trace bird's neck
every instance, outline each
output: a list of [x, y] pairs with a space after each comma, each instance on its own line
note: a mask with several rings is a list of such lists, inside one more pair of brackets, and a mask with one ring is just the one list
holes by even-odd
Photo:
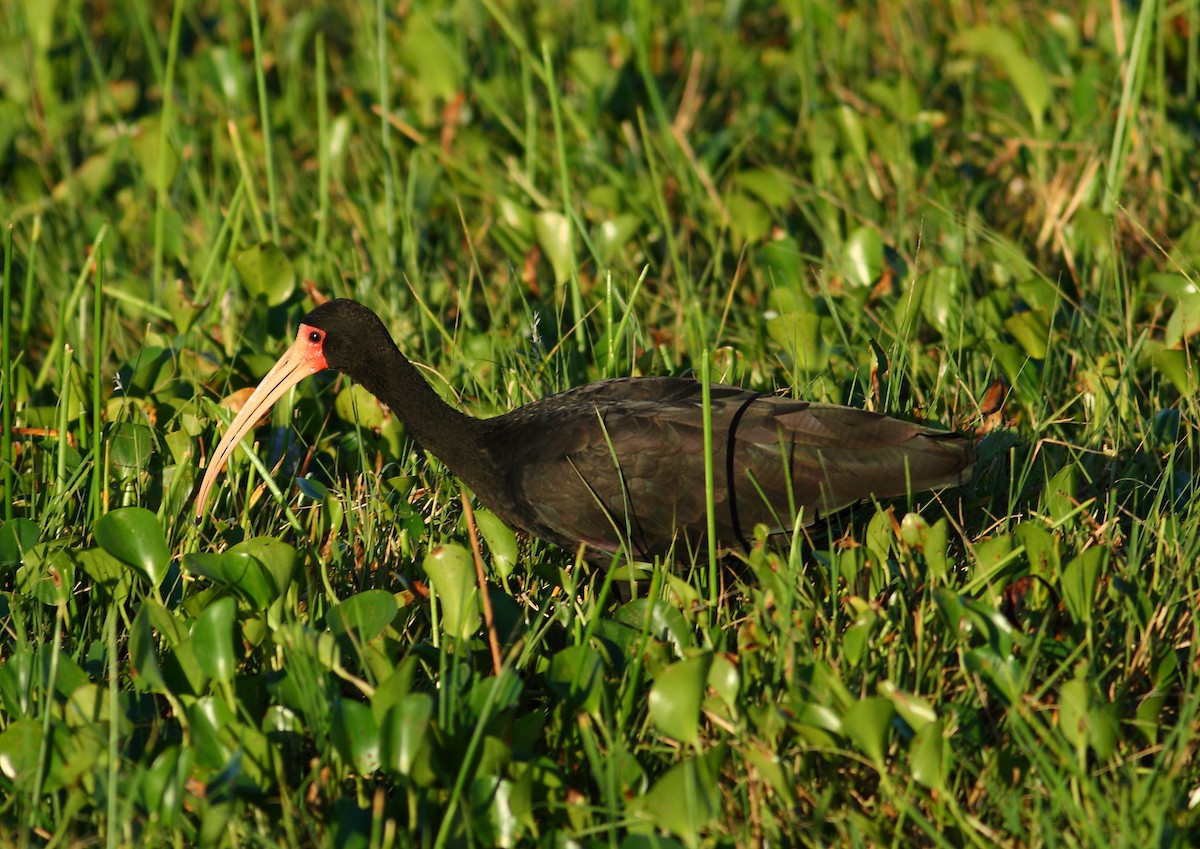
[[444, 464], [487, 504], [500, 485], [501, 474], [495, 467], [492, 452], [484, 445], [485, 422], [459, 411], [445, 402], [407, 359], [401, 355], [389, 368], [360, 376], [360, 381], [368, 391], [385, 402], [404, 424], [415, 441]]

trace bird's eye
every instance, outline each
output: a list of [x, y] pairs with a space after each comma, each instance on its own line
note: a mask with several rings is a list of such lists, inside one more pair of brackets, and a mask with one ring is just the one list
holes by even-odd
[[312, 344], [317, 344], [321, 342], [322, 337], [319, 331], [314, 330], [309, 333], [309, 342]]

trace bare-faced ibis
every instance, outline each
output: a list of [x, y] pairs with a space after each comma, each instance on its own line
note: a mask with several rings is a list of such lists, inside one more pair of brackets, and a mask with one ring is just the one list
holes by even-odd
[[[312, 310], [302, 321], [295, 342], [268, 373], [231, 424], [209, 462], [197, 499], [197, 519], [219, 473], [242, 438], [282, 394], [307, 376], [328, 368], [349, 375], [392, 409], [418, 443], [448, 466], [482, 502], [510, 525], [574, 551], [583, 542], [595, 553], [617, 551], [620, 546], [640, 560], [698, 548], [706, 537], [702, 385], [693, 379], [660, 377], [606, 379], [556, 394], [487, 420], [472, 417], [446, 404], [398, 349], [380, 319], [365, 306], [350, 300], [332, 300]], [[963, 435], [843, 406], [812, 403], [716, 384], [710, 386], [716, 532], [721, 547], [745, 546], [760, 522], [774, 533], [790, 533], [799, 514], [807, 525], [819, 516], [872, 496], [880, 498], [963, 483], [975, 461], [971, 441]]]

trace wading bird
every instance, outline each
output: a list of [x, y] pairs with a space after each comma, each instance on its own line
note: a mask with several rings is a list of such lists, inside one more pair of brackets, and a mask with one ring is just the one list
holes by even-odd
[[[209, 462], [195, 505], [198, 521], [215, 480], [238, 443], [279, 397], [308, 375], [330, 368], [348, 375], [389, 406], [416, 440], [470, 487], [480, 501], [510, 525], [571, 550], [584, 543], [594, 556], [623, 548], [637, 560], [703, 550], [706, 526], [702, 385], [693, 379], [660, 377], [606, 379], [553, 395], [493, 418], [477, 419], [446, 405], [397, 347], [380, 319], [369, 308], [350, 300], [332, 300], [312, 310], [302, 321], [295, 342], [268, 373], [230, 425]], [[805, 402], [713, 383], [710, 388], [716, 537], [721, 547], [745, 547], [760, 522], [774, 534], [791, 534], [799, 516], [802, 524], [866, 498], [882, 498], [963, 483], [969, 476], [975, 454], [967, 436], [848, 407]]]

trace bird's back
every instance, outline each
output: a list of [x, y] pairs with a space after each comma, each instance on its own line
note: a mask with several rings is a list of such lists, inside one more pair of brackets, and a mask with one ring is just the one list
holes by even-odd
[[[512, 497], [504, 518], [537, 535], [572, 548], [580, 542], [611, 552], [623, 541], [635, 556], [648, 557], [703, 544], [706, 521], [702, 390], [699, 382], [681, 378], [624, 378], [597, 382], [545, 398], [489, 421], [496, 462], [504, 471]], [[869, 496], [886, 497], [963, 482], [974, 459], [969, 440], [960, 435], [851, 408], [811, 403], [714, 383], [711, 388], [716, 531], [721, 546], [744, 546], [759, 522], [776, 532], [789, 532], [802, 510], [804, 523]]]

